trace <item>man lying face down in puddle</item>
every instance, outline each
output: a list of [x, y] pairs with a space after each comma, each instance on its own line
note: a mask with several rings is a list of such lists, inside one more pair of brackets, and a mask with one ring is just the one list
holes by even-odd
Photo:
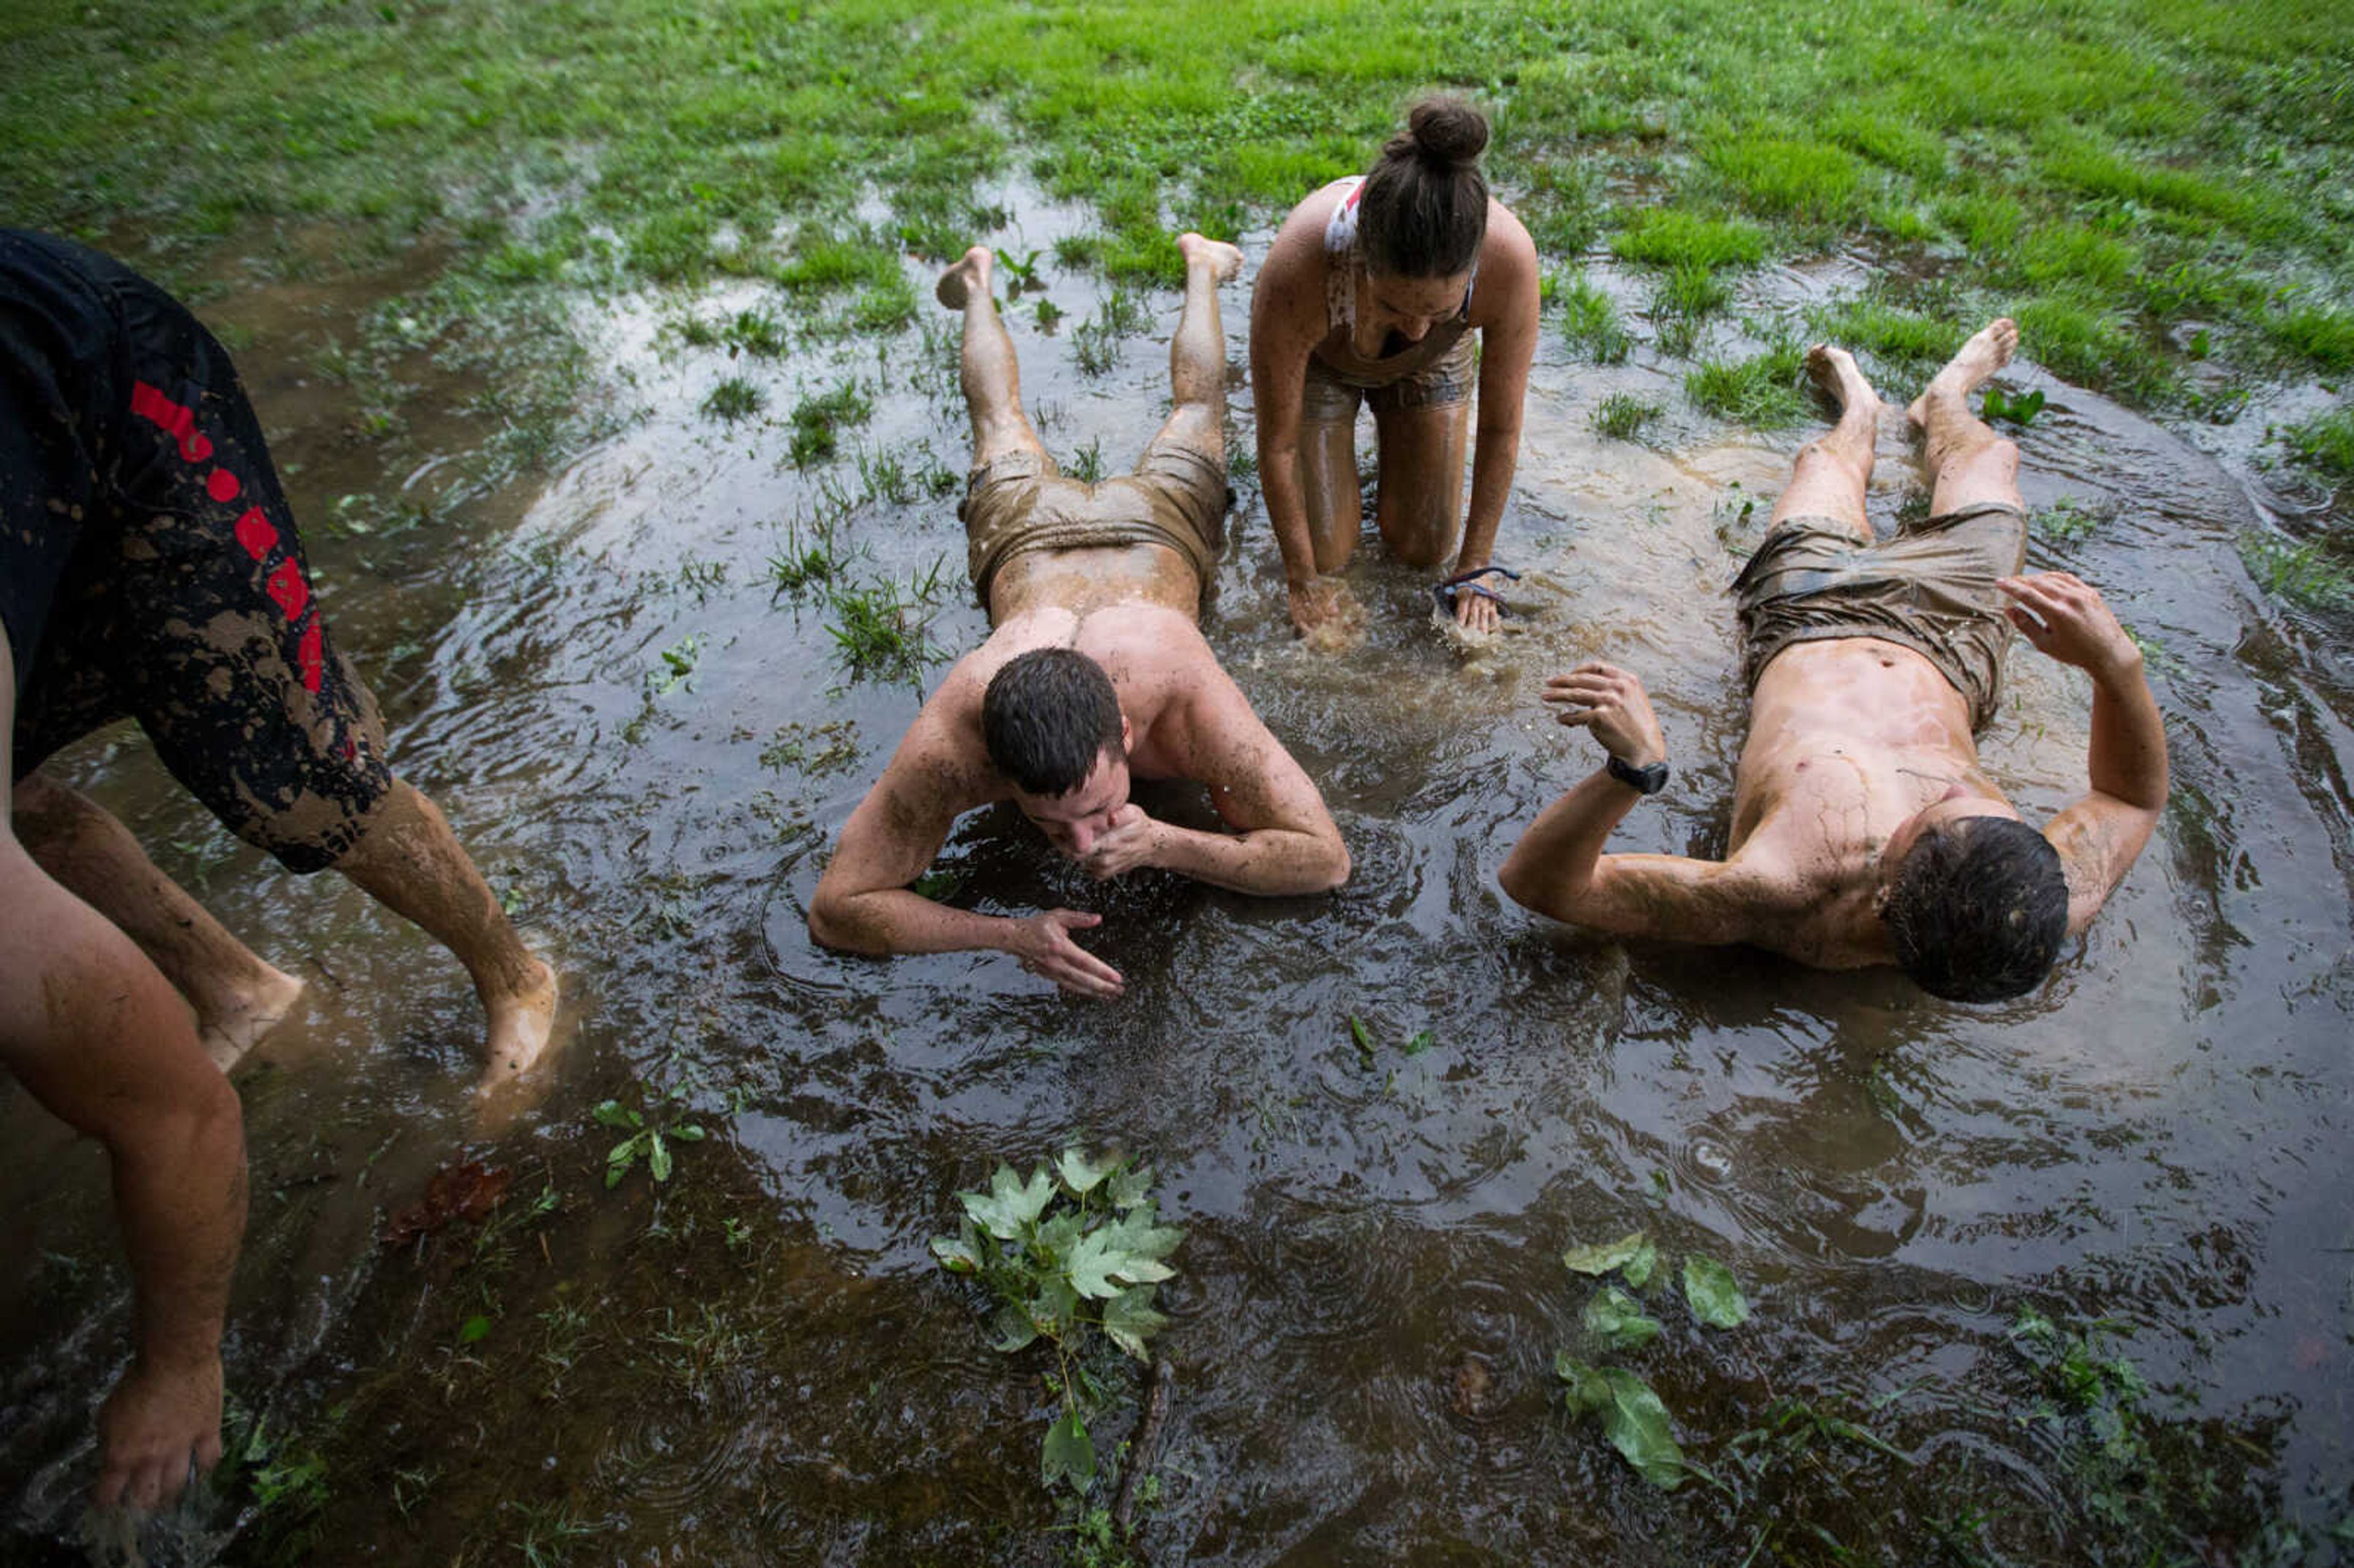
[[[823, 945], [873, 954], [999, 949], [1074, 994], [1117, 998], [1123, 978], [1073, 938], [1101, 916], [1059, 908], [1016, 919], [948, 908], [910, 890], [963, 812], [1012, 800], [1059, 851], [1101, 879], [1154, 865], [1248, 895], [1284, 895], [1330, 890], [1347, 878], [1351, 860], [1319, 792], [1219, 665], [1195, 623], [1228, 503], [1222, 424], [1226, 363], [1215, 291], [1240, 269], [1235, 249], [1188, 233], [1178, 243], [1187, 264], [1184, 307], [1170, 351], [1174, 408], [1133, 471], [1090, 486], [1061, 476], [1023, 413], [1015, 353], [991, 299], [991, 250], [976, 246], [939, 281], [940, 302], [963, 313], [961, 376], [975, 446], [965, 507], [970, 575], [995, 630], [985, 643], [951, 668], [848, 823], [809, 907], [811, 934]], [[1198, 780], [1232, 832], [1198, 832], [1156, 820], [1129, 800], [1130, 778]]]
[[526, 949], [433, 802], [390, 772], [374, 701], [334, 649], [261, 430], [225, 350], [185, 308], [156, 286], [96, 252], [45, 236], [0, 229], [0, 1064], [54, 1114], [105, 1145], [134, 1287], [135, 1357], [101, 1411], [101, 1467], [95, 1500], [155, 1507], [220, 1456], [221, 1326], [246, 1209], [241, 1107], [222, 1074], [293, 1007], [302, 983], [260, 959], [159, 870], [113, 816], [38, 768], [60, 747], [118, 716], [136, 717], [165, 767], [229, 829], [301, 874], [332, 866], [449, 948], [469, 969], [486, 1012], [484, 1092], [505, 1100], [549, 1042], [556, 975]]
[[[1844, 350], [1817, 346], [1808, 371], [1842, 410], [1835, 430], [1801, 451], [1763, 543], [1735, 582], [1753, 708], [1737, 780], [1729, 850], [1723, 862], [1601, 852], [1626, 812], [1665, 782], [1667, 747], [1639, 679], [1608, 663], [1590, 662], [1551, 681], [1544, 694], [1564, 725], [1591, 728], [1608, 763], [1543, 811], [1508, 857], [1500, 881], [1517, 902], [1553, 917], [1617, 934], [1702, 943], [1751, 943], [1829, 969], [1895, 962], [1935, 995], [1983, 1001], [2021, 995], [2044, 980], [2062, 939], [2084, 929], [2148, 841], [2168, 791], [2163, 722], [2143, 674], [2141, 652], [2094, 589], [2065, 572], [2020, 576], [2027, 523], [2015, 482], [2018, 451], [1971, 414], [1966, 397], [2011, 358], [2018, 330], [2000, 319], [1972, 338], [1907, 412], [1935, 485], [1931, 517], [1877, 545], [1864, 510], [1881, 402]], [[1979, 766], [1974, 735], [1996, 712], [2002, 653], [2014, 626], [2041, 652], [2093, 677], [2088, 795], [2034, 831]]]

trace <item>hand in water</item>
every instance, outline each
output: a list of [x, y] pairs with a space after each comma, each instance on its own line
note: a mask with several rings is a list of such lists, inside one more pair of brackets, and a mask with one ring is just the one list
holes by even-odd
[[1344, 615], [1346, 608], [1339, 583], [1329, 577], [1318, 577], [1305, 582], [1288, 585], [1289, 612], [1297, 632], [1303, 637], [1313, 633], [1318, 628]]
[[1566, 726], [1589, 728], [1609, 754], [1636, 768], [1666, 759], [1664, 736], [1640, 678], [1622, 669], [1598, 661], [1580, 664], [1567, 673], [1549, 679], [1542, 699], [1554, 707], [1557, 721]]
[[1124, 982], [1119, 971], [1076, 945], [1070, 932], [1100, 925], [1101, 916], [1058, 908], [1020, 921], [1018, 934], [1009, 947], [1020, 956], [1024, 970], [1047, 979], [1074, 994], [1110, 1001], [1123, 995]]
[[1454, 601], [1454, 615], [1457, 625], [1465, 631], [1483, 634], [1495, 632], [1500, 622], [1500, 608], [1495, 600], [1482, 594], [1458, 590]]
[[2065, 571], [1999, 579], [1999, 589], [2019, 602], [2004, 611], [2014, 626], [2041, 652], [2057, 661], [2098, 674], [2136, 668], [2141, 659], [2139, 649], [2095, 589]]
[[101, 1509], [120, 1504], [149, 1512], [175, 1499], [195, 1473], [208, 1472], [221, 1457], [220, 1428], [224, 1377], [217, 1352], [188, 1365], [164, 1369], [143, 1358], [134, 1361], [105, 1402], [98, 1421], [104, 1463], [92, 1499]]
[[1140, 866], [1152, 864], [1159, 847], [1158, 823], [1132, 801], [1119, 806], [1111, 815], [1105, 830], [1096, 837], [1087, 853], [1076, 857], [1081, 867], [1098, 879], [1111, 878]]

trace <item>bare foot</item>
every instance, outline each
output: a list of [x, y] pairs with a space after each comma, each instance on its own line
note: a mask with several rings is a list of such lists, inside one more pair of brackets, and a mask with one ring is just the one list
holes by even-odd
[[1804, 366], [1819, 393], [1839, 410], [1841, 424], [1853, 420], [1867, 424], [1875, 423], [1882, 402], [1848, 350], [1819, 343], [1808, 350]]
[[515, 992], [495, 998], [483, 998], [490, 1022], [485, 1045], [486, 1065], [482, 1084], [487, 1089], [506, 1084], [529, 1073], [546, 1054], [552, 1037], [559, 991], [557, 973], [544, 962], [534, 960], [535, 972], [533, 981]]
[[951, 310], [962, 310], [975, 290], [985, 296], [991, 290], [993, 252], [987, 245], [974, 245], [958, 262], [942, 273], [936, 286], [936, 296], [941, 304]]
[[1930, 383], [1926, 389], [1907, 409], [1906, 419], [1915, 431], [1925, 431], [1931, 401], [1950, 397], [1959, 402], [2011, 361], [2019, 344], [2019, 330], [2011, 318], [1998, 318], [1971, 337]]
[[197, 1023], [199, 1041], [215, 1065], [225, 1074], [292, 1011], [305, 989], [305, 982], [258, 960], [255, 977], [226, 989], [198, 1013]]
[[1201, 234], [1190, 231], [1180, 236], [1177, 244], [1190, 269], [1196, 265], [1206, 264], [1212, 267], [1215, 283], [1224, 284], [1237, 276], [1242, 263], [1241, 251], [1232, 244], [1210, 239]]

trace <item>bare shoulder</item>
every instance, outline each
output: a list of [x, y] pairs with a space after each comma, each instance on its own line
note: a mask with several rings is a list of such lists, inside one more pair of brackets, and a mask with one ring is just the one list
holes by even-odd
[[1253, 281], [1252, 312], [1254, 322], [1262, 322], [1272, 313], [1283, 315], [1304, 313], [1307, 302], [1315, 302], [1319, 323], [1321, 319], [1321, 291], [1327, 265], [1323, 238], [1334, 208], [1346, 190], [1346, 182], [1335, 182], [1310, 194], [1290, 211], [1278, 229]]

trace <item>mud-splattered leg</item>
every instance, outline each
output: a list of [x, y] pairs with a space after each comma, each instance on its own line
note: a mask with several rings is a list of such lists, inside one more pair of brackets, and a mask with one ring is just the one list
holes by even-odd
[[129, 936], [194, 1009], [200, 1041], [215, 1064], [226, 1072], [295, 1005], [304, 983], [260, 959], [154, 864], [120, 821], [75, 790], [36, 772], [18, 783], [13, 796], [15, 830], [18, 840], [47, 874]]
[[528, 950], [442, 814], [428, 797], [397, 779], [366, 832], [334, 866], [377, 900], [440, 940], [469, 969], [488, 1015], [483, 1089], [501, 1089], [531, 1068], [550, 1043], [557, 994], [556, 972]]
[[2009, 318], [1999, 318], [1970, 338], [1907, 410], [1907, 420], [1924, 440], [1923, 466], [1934, 482], [1933, 514], [1942, 515], [1982, 502], [2020, 505], [2016, 482], [2018, 455], [2015, 444], [1999, 436], [1970, 411], [1967, 397], [2009, 362], [2019, 344], [2018, 328]]

